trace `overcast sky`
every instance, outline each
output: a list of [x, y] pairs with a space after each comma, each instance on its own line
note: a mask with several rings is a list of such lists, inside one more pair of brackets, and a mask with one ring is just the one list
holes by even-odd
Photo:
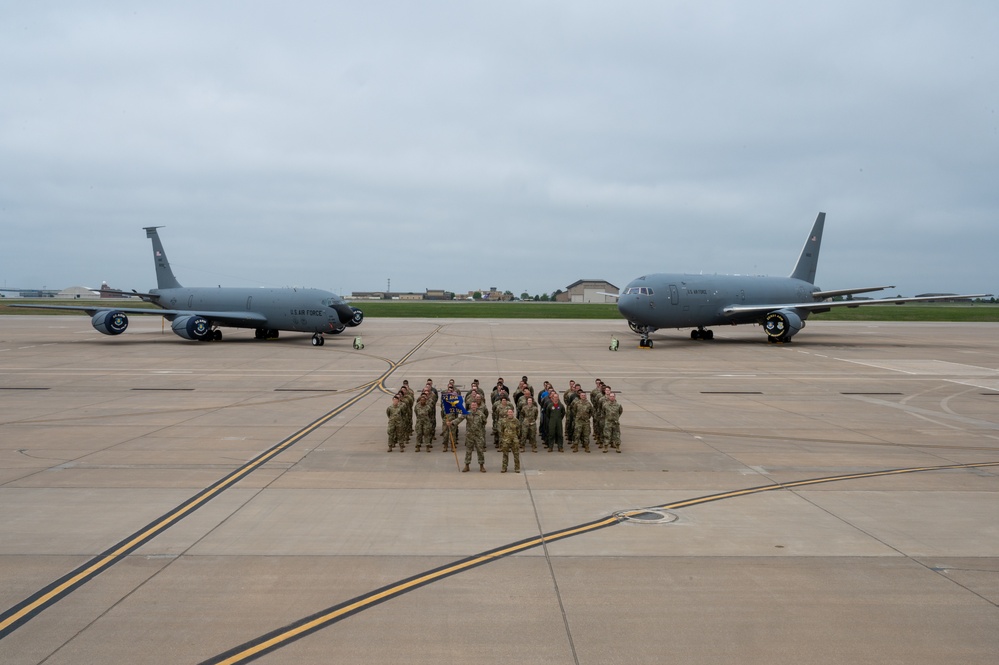
[[141, 227], [157, 225], [178, 279], [187, 286], [309, 286], [337, 291], [438, 289], [550, 292], [583, 278], [606, 279], [619, 287], [647, 272], [789, 274], [818, 210], [828, 213], [817, 282], [824, 289], [894, 284], [903, 295], [932, 291], [999, 293], [999, 2], [950, 1], [624, 1], [372, 2], [19, 2], [0, 7], [0, 281], [9, 287], [111, 286], [144, 290], [155, 286], [150, 246]]

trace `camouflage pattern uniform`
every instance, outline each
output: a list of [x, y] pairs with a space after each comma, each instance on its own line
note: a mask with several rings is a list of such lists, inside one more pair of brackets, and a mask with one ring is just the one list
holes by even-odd
[[502, 447], [502, 473], [507, 472], [508, 464], [508, 456], [512, 452], [514, 460], [514, 472], [520, 473], [520, 424], [515, 417], [512, 408], [506, 414], [502, 415], [499, 427]]
[[575, 453], [579, 447], [581, 444], [585, 452], [590, 453], [589, 443], [590, 435], [590, 419], [592, 415], [592, 406], [582, 395], [573, 403], [574, 428], [573, 432], [572, 449]]
[[432, 443], [436, 438], [437, 414], [436, 410], [439, 399], [438, 391], [433, 387], [432, 382], [428, 381], [427, 388], [429, 388], [429, 400], [431, 407], [431, 413], [430, 415], [432, 426], [429, 443]]
[[520, 413], [521, 431], [521, 448], [525, 450], [527, 443], [531, 443], [532, 452], [537, 452], [537, 422], [539, 411], [537, 404], [533, 403], [527, 404], [526, 399]]
[[603, 383], [597, 379], [596, 386], [589, 394], [592, 411], [592, 429], [594, 440], [598, 447], [604, 448], [603, 437], [603, 429], [600, 411], [601, 404], [600, 404], [603, 394]]
[[432, 445], [432, 439], [435, 427], [433, 421], [434, 405], [423, 395], [415, 407], [417, 441], [416, 442], [416, 451], [420, 452], [422, 444], [426, 444], [426, 451], [430, 452]]
[[481, 472], [485, 472], [484, 461], [486, 426], [488, 416], [484, 409], [476, 407], [472, 409], [466, 414], [458, 416], [455, 420], [455, 425], [464, 420], [466, 424], [466, 450], [464, 471], [468, 472], [473, 450], [476, 452]]
[[620, 433], [620, 417], [623, 411], [623, 407], [617, 402], [612, 392], [605, 400], [603, 407], [604, 417], [604, 440], [607, 447], [604, 452], [611, 448], [620, 453], [621, 438]]
[[503, 417], [510, 405], [508, 397], [505, 391], [500, 391], [498, 398], [493, 404], [492, 413], [493, 422], [492, 423], [492, 432], [494, 439], [494, 445], [498, 450], [500, 446], [499, 437], [499, 430], [498, 426]]
[[388, 420], [387, 434], [388, 438], [388, 452], [392, 452], [397, 443], [402, 451], [403, 445], [400, 431], [403, 426], [401, 418], [402, 406], [397, 398], [393, 398], [393, 404], [386, 408], [386, 413]]
[[406, 386], [400, 390], [401, 398], [401, 405], [403, 409], [401, 418], [404, 428], [401, 434], [407, 444], [414, 431], [413, 418], [415, 399], [413, 392]]

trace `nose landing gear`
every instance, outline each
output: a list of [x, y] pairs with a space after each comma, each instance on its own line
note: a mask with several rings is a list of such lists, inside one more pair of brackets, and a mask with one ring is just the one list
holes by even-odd
[[314, 333], [312, 340], [312, 345], [318, 347], [324, 345], [325, 341], [324, 336], [320, 333]]

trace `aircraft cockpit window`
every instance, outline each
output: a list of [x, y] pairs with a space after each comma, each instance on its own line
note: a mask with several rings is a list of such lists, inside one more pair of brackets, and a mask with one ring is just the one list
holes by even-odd
[[655, 295], [653, 289], [646, 287], [629, 287], [626, 291], [626, 295], [649, 295], [647, 296]]

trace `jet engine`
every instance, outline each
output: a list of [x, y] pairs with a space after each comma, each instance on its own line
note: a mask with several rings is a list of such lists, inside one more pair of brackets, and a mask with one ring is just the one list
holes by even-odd
[[356, 308], [351, 307], [352, 313], [351, 319], [347, 321], [347, 325], [351, 327], [355, 327], [361, 324], [364, 316], [362, 311]]
[[204, 317], [189, 315], [175, 317], [171, 324], [173, 332], [184, 339], [204, 341], [211, 338], [213, 332], [210, 324]]
[[93, 327], [104, 335], [118, 335], [124, 332], [128, 325], [128, 319], [124, 312], [108, 310], [100, 311], [93, 315], [92, 320]]
[[768, 313], [765, 319], [764, 326], [765, 330], [771, 343], [790, 341], [791, 337], [804, 327], [805, 323], [797, 313], [790, 309], [782, 309]]

